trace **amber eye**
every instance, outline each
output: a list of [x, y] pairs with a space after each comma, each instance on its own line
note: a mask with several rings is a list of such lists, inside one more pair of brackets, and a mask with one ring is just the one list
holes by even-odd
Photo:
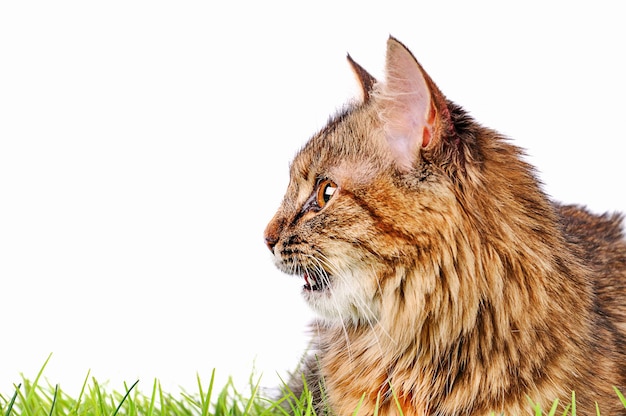
[[337, 189], [337, 185], [330, 180], [325, 179], [318, 183], [316, 200], [319, 207], [322, 208], [328, 203]]

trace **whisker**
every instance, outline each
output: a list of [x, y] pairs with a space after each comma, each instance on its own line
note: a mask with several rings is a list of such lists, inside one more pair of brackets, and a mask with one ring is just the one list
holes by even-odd
[[336, 297], [332, 285], [330, 285], [330, 279], [326, 271], [322, 265], [322, 261], [315, 256], [311, 255], [306, 256], [315, 262], [314, 266], [321, 272], [321, 278], [325, 279], [328, 284], [327, 288], [331, 293], [331, 298], [335, 306], [335, 310], [339, 316], [339, 318], [342, 328], [342, 330], [346, 343], [348, 355], [348, 360], [353, 361], [350, 338], [345, 324], [345, 320], [342, 313], [341, 309], [337, 303]]
[[[362, 294], [355, 292], [357, 295], [354, 299], [358, 307], [365, 311], [362, 317], [371, 329], [381, 353], [383, 348], [377, 333], [381, 332], [389, 340], [394, 344], [398, 343], [380, 323], [374, 312], [367, 301], [364, 299]], [[344, 280], [344, 282], [350, 283], [350, 277], [345, 275], [339, 268], [334, 266], [333, 262], [326, 256], [318, 250], [316, 254], [320, 257], [315, 260], [320, 261], [332, 272], [330, 273], [335, 277]], [[376, 284], [377, 284], [379, 292], [382, 293], [382, 289], [378, 280]], [[375, 275], [375, 272], [372, 268], [372, 274]]]

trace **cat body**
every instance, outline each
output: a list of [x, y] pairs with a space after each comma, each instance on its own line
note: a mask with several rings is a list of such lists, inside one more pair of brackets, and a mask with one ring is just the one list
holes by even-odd
[[304, 277], [303, 297], [321, 317], [312, 325], [314, 347], [290, 383], [297, 395], [303, 388], [301, 372], [319, 411], [339, 415], [374, 415], [414, 415], [448, 415], [529, 414], [529, 399], [548, 410], [556, 398], [567, 404], [574, 390], [579, 414], [595, 414], [596, 401], [603, 414], [626, 415], [612, 386], [626, 390], [626, 246], [619, 214], [597, 216], [580, 207], [552, 203], [542, 191], [531, 166], [521, 159], [522, 153], [498, 133], [475, 122], [461, 107], [446, 99], [405, 46], [392, 37], [388, 42], [385, 82], [379, 82], [348, 57], [362, 88], [363, 98], [337, 115], [298, 152], [291, 166], [289, 187], [280, 208], [265, 230], [265, 239], [279, 270]]

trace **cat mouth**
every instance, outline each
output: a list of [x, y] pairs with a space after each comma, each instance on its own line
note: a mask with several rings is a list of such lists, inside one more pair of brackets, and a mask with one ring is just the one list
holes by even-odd
[[330, 284], [329, 276], [325, 274], [323, 276], [322, 274], [310, 271], [303, 272], [303, 277], [305, 281], [303, 288], [303, 290], [308, 291], [322, 291], [328, 288]]

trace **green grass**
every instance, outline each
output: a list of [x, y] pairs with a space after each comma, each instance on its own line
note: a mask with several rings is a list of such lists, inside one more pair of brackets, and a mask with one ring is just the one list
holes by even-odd
[[203, 386], [199, 377], [197, 392], [181, 392], [175, 395], [163, 391], [157, 379], [148, 386], [148, 393], [143, 393], [139, 381], [125, 385], [119, 390], [110, 389], [93, 378], [87, 377], [77, 398], [67, 394], [59, 386], [41, 383], [41, 379], [30, 380], [24, 377], [11, 396], [0, 395], [0, 416], [59, 416], [63, 415], [90, 416], [144, 415], [148, 416], [173, 415], [215, 416], [220, 415], [281, 415], [286, 414], [278, 409], [278, 403], [262, 398], [254, 388], [244, 394], [237, 391], [231, 381], [217, 390], [213, 375], [207, 386]]
[[[237, 390], [231, 380], [221, 387], [215, 386], [215, 370], [206, 386], [198, 376], [197, 380], [197, 390], [193, 392], [181, 392], [175, 395], [163, 391], [158, 380], [154, 380], [148, 387], [149, 393], [145, 394], [139, 381], [129, 384], [125, 384], [121, 390], [112, 390], [87, 374], [81, 389], [77, 397], [66, 394], [59, 385], [52, 385], [43, 379], [44, 365], [33, 381], [23, 376], [21, 383], [15, 385], [10, 395], [0, 394], [0, 416], [178, 416], [188, 415], [193, 416], [263, 416], [288, 415], [283, 406], [290, 408], [299, 414], [309, 416], [315, 416], [310, 395], [306, 390], [302, 397], [298, 397], [287, 391], [280, 399], [274, 400], [262, 396], [259, 386], [260, 379], [255, 381], [251, 377], [248, 390], [244, 393]], [[575, 396], [572, 394], [572, 402], [563, 413], [557, 413], [558, 401], [546, 413], [536, 404], [530, 403], [529, 407], [536, 416], [576, 415]], [[626, 407], [626, 398], [616, 389], [616, 398]]]
[[287, 415], [280, 405], [288, 400], [291, 405], [306, 412], [307, 407], [306, 399], [300, 400], [291, 394], [274, 401], [261, 396], [259, 387], [260, 379], [254, 383], [251, 376], [249, 391], [243, 393], [238, 391], [231, 379], [221, 387], [215, 386], [215, 370], [206, 386], [197, 376], [197, 390], [193, 392], [182, 391], [176, 395], [163, 391], [157, 379], [148, 385], [148, 394], [144, 393], [146, 387], [138, 380], [130, 384], [125, 383], [122, 389], [111, 389], [105, 384], [101, 384], [87, 373], [78, 396], [69, 395], [58, 385], [52, 385], [42, 377], [50, 356], [34, 379], [22, 376], [22, 381], [14, 386], [14, 390], [9, 396], [0, 391], [0, 416], [159, 416], [163, 415], [174, 416], [217, 416], [228, 415], [232, 416], [257, 415], [261, 416]]

